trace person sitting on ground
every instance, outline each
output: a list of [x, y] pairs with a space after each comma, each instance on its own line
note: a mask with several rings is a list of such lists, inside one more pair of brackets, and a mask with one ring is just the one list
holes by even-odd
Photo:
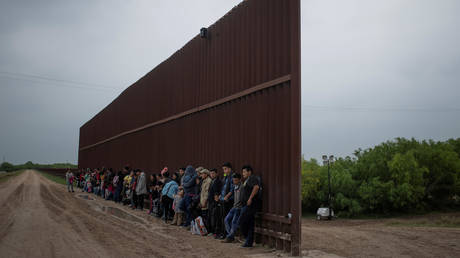
[[234, 241], [235, 234], [238, 228], [241, 209], [242, 205], [241, 198], [241, 175], [236, 173], [233, 176], [233, 181], [234, 187], [232, 192], [231, 192], [234, 198], [234, 204], [232, 209], [230, 210], [225, 219], [225, 226], [227, 233], [226, 240], [223, 242], [230, 243]]

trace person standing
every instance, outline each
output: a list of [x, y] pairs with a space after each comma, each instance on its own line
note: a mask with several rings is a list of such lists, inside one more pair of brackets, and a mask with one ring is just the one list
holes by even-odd
[[221, 192], [222, 185], [222, 181], [218, 178], [217, 169], [211, 169], [210, 173], [211, 183], [209, 190], [208, 197], [208, 226], [209, 226], [208, 230], [209, 234], [213, 235], [217, 232], [221, 232], [223, 228], [220, 217], [220, 209], [221, 211], [219, 200], [219, 196]]
[[203, 169], [201, 172], [202, 184], [201, 182], [200, 201], [199, 206], [201, 209], [201, 216], [202, 218], [206, 228], [209, 228], [208, 217], [209, 199], [208, 201], [209, 194], [209, 190], [212, 180], [210, 177], [210, 173], [208, 169]]
[[[233, 172], [231, 162], [227, 162], [222, 165], [222, 168], [224, 173], [222, 183], [221, 193], [219, 197], [219, 201], [221, 205], [220, 218], [220, 224], [225, 225], [224, 220], [230, 210], [233, 206], [233, 197], [231, 193], [233, 190], [234, 185], [233, 184]], [[217, 232], [217, 238], [221, 239], [225, 239], [227, 233], [223, 225], [221, 232]]]
[[234, 241], [234, 237], [239, 225], [239, 221], [241, 210], [242, 205], [241, 198], [241, 175], [236, 173], [233, 176], [233, 180], [234, 188], [232, 194], [234, 197], [234, 204], [232, 209], [230, 210], [225, 219], [225, 226], [227, 233], [226, 240], [223, 242], [230, 243]]
[[178, 190], [178, 186], [177, 182], [171, 179], [168, 171], [167, 171], [163, 173], [164, 180], [165, 179], [161, 194], [161, 202], [163, 206], [164, 211], [163, 213], [165, 222], [166, 224], [168, 220], [173, 219], [173, 212], [172, 207], [174, 199], [174, 195], [176, 195]]
[[68, 190], [68, 192], [74, 192], [73, 185], [74, 176], [72, 172], [69, 169], [66, 173], [66, 182]]
[[244, 181], [241, 191], [241, 201], [243, 205], [241, 209], [240, 222], [240, 227], [242, 235], [245, 237], [245, 242], [241, 247], [252, 247], [254, 239], [255, 215], [258, 210], [260, 206], [260, 198], [258, 198], [258, 192], [260, 189], [260, 181], [258, 177], [253, 174], [253, 170], [251, 166], [247, 165], [242, 167], [242, 173]]
[[147, 194], [146, 181], [145, 175], [144, 171], [140, 171], [139, 169], [140, 172], [137, 183], [136, 188], [137, 202], [137, 208], [139, 208], [142, 210], [143, 210], [144, 204], [144, 196]]
[[191, 202], [192, 204], [192, 200], [196, 195], [196, 188], [195, 190], [196, 183], [196, 179], [197, 177], [195, 169], [190, 165], [186, 167], [185, 173], [182, 181], [183, 183], [184, 192], [185, 196], [183, 202], [185, 214], [185, 222], [183, 226], [190, 226], [190, 224], [192, 220], [192, 216], [190, 206]]

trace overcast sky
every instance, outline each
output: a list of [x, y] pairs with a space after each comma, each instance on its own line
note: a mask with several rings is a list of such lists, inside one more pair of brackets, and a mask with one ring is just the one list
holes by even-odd
[[[443, 140], [460, 137], [460, 17], [460, 0], [388, 0], [384, 1], [302, 0], [302, 153], [308, 158], [313, 157], [319, 159], [323, 153], [344, 156], [350, 155], [358, 148], [367, 148], [396, 137]], [[47, 163], [77, 161], [79, 127], [91, 118], [120, 94], [122, 90], [134, 82], [176, 51], [198, 33], [200, 28], [210, 25], [240, 2], [239, 0], [152, 1], [130, 0], [28, 1], [0, 1], [0, 158], [16, 164], [28, 161]]]

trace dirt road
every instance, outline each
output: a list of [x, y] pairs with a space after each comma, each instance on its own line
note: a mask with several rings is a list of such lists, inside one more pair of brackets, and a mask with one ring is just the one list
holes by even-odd
[[[72, 194], [67, 192], [65, 187], [50, 181], [34, 171], [29, 170], [1, 185], [0, 190], [0, 257], [132, 257], [229, 257], [269, 255], [274, 255], [271, 250], [261, 247], [248, 250], [242, 248], [237, 244], [226, 244], [209, 237], [194, 236], [183, 229], [168, 225], [139, 211], [131, 211], [126, 207], [98, 198], [90, 201], [80, 197], [85, 195], [79, 190]], [[95, 195], [89, 195], [91, 200]]]
[[[0, 184], [0, 257], [222, 257], [284, 257], [288, 255], [262, 247], [243, 249], [237, 244], [226, 244], [209, 237], [194, 236], [184, 229], [168, 225], [140, 211], [132, 211], [127, 207], [86, 194], [78, 190], [74, 193], [67, 193], [65, 186], [50, 181], [34, 171], [29, 170]], [[460, 228], [430, 228], [396, 227], [386, 226], [387, 220], [340, 220], [329, 222], [319, 222], [311, 220], [302, 220], [302, 257], [324, 258], [329, 257], [460, 257]]]

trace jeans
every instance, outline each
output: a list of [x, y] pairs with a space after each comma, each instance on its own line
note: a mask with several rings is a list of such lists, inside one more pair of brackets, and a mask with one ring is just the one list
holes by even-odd
[[162, 199], [163, 203], [164, 213], [163, 211], [164, 217], [165, 222], [167, 222], [167, 220], [173, 216], [172, 205], [174, 200], [168, 197], [163, 197]]
[[245, 245], [247, 246], [252, 246], [253, 244], [254, 238], [255, 216], [256, 210], [254, 207], [250, 206], [243, 206], [241, 210], [240, 219], [240, 226], [242, 235], [246, 238]]
[[69, 193], [70, 191], [74, 192], [73, 185], [72, 183], [68, 183], [67, 186]]
[[141, 195], [137, 195], [137, 204], [136, 208], [140, 208], [142, 211], [144, 207], [144, 194], [139, 194]]
[[192, 220], [192, 216], [191, 211], [189, 208], [190, 205], [192, 201], [192, 199], [194, 195], [191, 194], [187, 194], [184, 198], [185, 209], [186, 221], [186, 226], [189, 226]]
[[114, 194], [114, 200], [115, 202], [119, 202], [120, 200], [120, 195], [121, 189], [117, 187]]
[[227, 232], [227, 236], [226, 237], [233, 240], [237, 229], [238, 229], [239, 224], [240, 220], [241, 208], [232, 208], [229, 212], [227, 216], [225, 218], [225, 227]]

